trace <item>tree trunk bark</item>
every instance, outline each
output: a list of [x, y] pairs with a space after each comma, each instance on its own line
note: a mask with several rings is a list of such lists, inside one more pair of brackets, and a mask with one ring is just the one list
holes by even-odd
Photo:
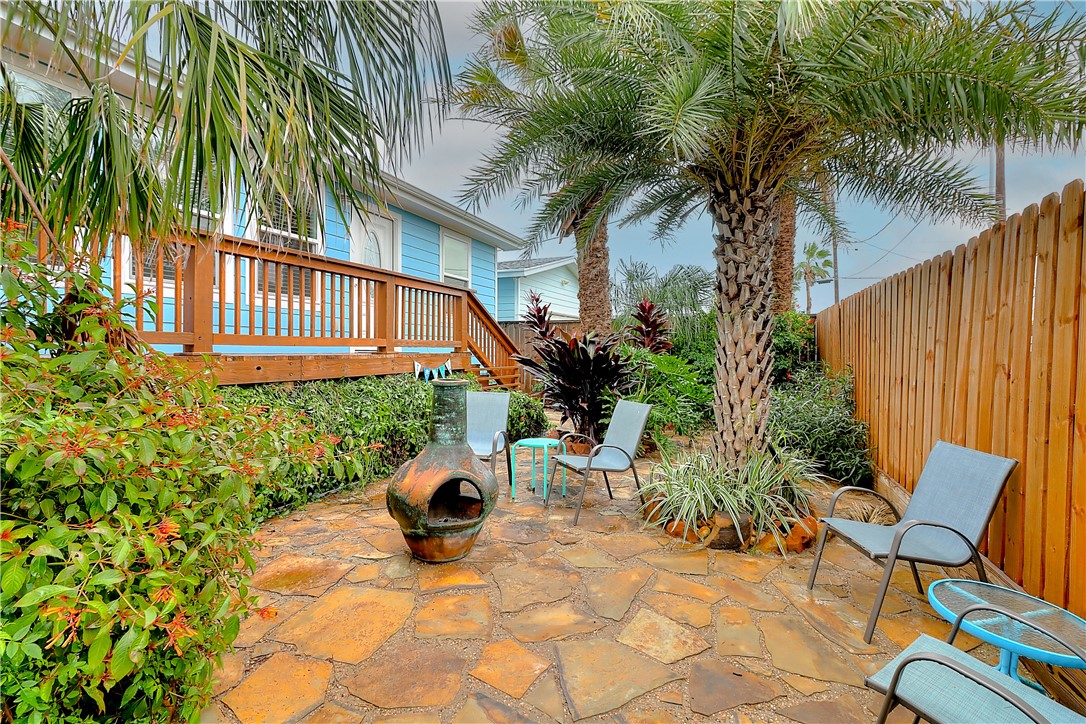
[[812, 282], [808, 275], [805, 275], [806, 299], [806, 312], [809, 316], [811, 314], [812, 302], [811, 290]]
[[796, 223], [796, 200], [794, 194], [785, 191], [780, 198], [780, 226], [773, 250], [773, 297], [772, 304], [774, 316], [793, 310], [793, 287], [794, 279]]
[[610, 334], [612, 330], [612, 314], [610, 292], [608, 230], [604, 222], [591, 240], [577, 238], [578, 254], [578, 295], [580, 324], [584, 332], [592, 332], [603, 335]]
[[777, 237], [780, 220], [780, 207], [775, 194], [754, 191], [742, 196], [717, 184], [709, 205], [716, 227], [714, 255], [717, 263], [717, 363], [714, 388], [715, 444], [722, 461], [740, 465], [751, 451], [763, 451], [766, 445], [765, 430], [769, 407], [769, 387], [773, 358], [771, 337], [774, 321], [772, 306], [773, 280], [773, 243]]

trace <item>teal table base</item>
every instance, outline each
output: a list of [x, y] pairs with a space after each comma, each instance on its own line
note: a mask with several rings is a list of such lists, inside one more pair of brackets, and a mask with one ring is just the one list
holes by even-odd
[[[516, 487], [515, 483], [516, 471], [516, 452], [519, 447], [529, 448], [532, 452], [532, 465], [531, 490], [536, 491], [536, 469], [537, 451], [541, 449], [543, 453], [543, 495], [545, 499], [548, 491], [549, 479], [547, 472], [549, 463], [548, 456], [550, 448], [561, 448], [562, 455], [566, 453], [565, 443], [553, 438], [525, 438], [511, 445], [512, 465], [512, 473], [510, 477], [511, 495], [512, 500], [516, 500]], [[563, 467], [562, 474], [562, 496], [566, 497], [566, 471]]]

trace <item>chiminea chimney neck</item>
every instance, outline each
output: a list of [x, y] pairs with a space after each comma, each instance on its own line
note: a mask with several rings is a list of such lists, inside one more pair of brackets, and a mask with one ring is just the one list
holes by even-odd
[[435, 443], [443, 445], [458, 444], [466, 444], [466, 430], [467, 380], [434, 380], [433, 385], [433, 414], [431, 419], [430, 440]]

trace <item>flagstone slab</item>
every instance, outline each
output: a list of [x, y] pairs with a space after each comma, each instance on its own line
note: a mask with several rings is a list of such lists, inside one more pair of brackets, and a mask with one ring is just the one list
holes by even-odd
[[[778, 569], [778, 576], [781, 580], [806, 587], [810, 574], [811, 561], [805, 558], [799, 560], [807, 565], [781, 565]], [[831, 590], [835, 588], [845, 588], [848, 582], [848, 578], [829, 566], [820, 566], [816, 581], [815, 590]], [[864, 580], [870, 580], [864, 576]]]
[[455, 699], [461, 687], [461, 677], [467, 662], [455, 652], [445, 648], [422, 647], [413, 641], [388, 650], [358, 669], [357, 673], [342, 682], [351, 694], [380, 708], [386, 709], [447, 706]]
[[825, 681], [842, 683], [858, 687], [863, 687], [863, 676], [857, 660], [849, 654], [838, 652], [818, 633], [811, 630], [807, 621], [797, 614], [783, 614], [778, 616], [761, 618], [759, 626], [764, 636], [765, 644], [771, 656], [773, 665], [779, 670]]
[[642, 554], [640, 558], [656, 568], [675, 573], [705, 576], [708, 572], [708, 554], [706, 550], [682, 552], [665, 552]]
[[524, 695], [522, 700], [546, 715], [557, 721], [562, 721], [566, 718], [565, 700], [554, 677], [548, 674], [540, 678], [528, 693]]
[[[874, 580], [854, 576], [848, 585], [850, 596], [854, 605], [861, 611], [870, 611], [873, 607], [877, 589], [879, 584]], [[891, 586], [887, 591], [881, 610], [883, 614], [892, 615], [909, 611], [915, 604], [906, 600], [904, 596]]]
[[346, 575], [346, 580], [353, 583], [364, 583], [376, 579], [380, 573], [380, 567], [376, 564], [371, 563], [357, 566]]
[[397, 526], [394, 530], [383, 530], [369, 536], [367, 540], [373, 547], [382, 552], [393, 554], [410, 552], [402, 533]]
[[520, 553], [528, 560], [535, 560], [548, 553], [555, 547], [554, 541], [546, 540], [538, 543], [519, 545], [518, 548]]
[[381, 568], [383, 575], [392, 580], [404, 579], [410, 577], [422, 564], [415, 563], [411, 555], [396, 555], [385, 561]]
[[298, 719], [321, 704], [333, 672], [332, 662], [308, 659], [281, 652], [274, 655], [255, 670], [245, 679], [223, 696], [222, 700], [243, 724], [273, 724]]
[[781, 564], [781, 558], [758, 557], [750, 554], [720, 552], [715, 555], [714, 570], [718, 573], [755, 583], [760, 582]]
[[[781, 679], [805, 696], [809, 696], [826, 691], [829, 687], [827, 683], [792, 674], [782, 674]], [[880, 669], [883, 663], [880, 662]]]
[[214, 668], [213, 683], [212, 694], [217, 696], [230, 689], [242, 679], [245, 671], [246, 654], [240, 653], [226, 654], [222, 655], [221, 665]]
[[282, 597], [269, 604], [265, 600], [261, 600], [261, 605], [266, 606], [264, 615], [257, 613], [251, 614], [241, 622], [239, 632], [233, 643], [234, 648], [245, 648], [253, 646], [269, 632], [287, 620], [295, 613], [311, 603], [311, 599], [296, 597]]
[[355, 566], [351, 563], [312, 556], [305, 556], [287, 553], [258, 570], [251, 578], [251, 584], [254, 588], [272, 591], [286, 595], [297, 594], [319, 596], [336, 583]]
[[782, 612], [788, 608], [788, 603], [784, 600], [767, 594], [758, 584], [727, 578], [709, 578], [712, 584], [721, 588], [730, 599], [746, 607], [765, 612]]
[[718, 660], [709, 659], [696, 661], [692, 664], [688, 676], [688, 690], [690, 709], [705, 716], [713, 716], [719, 712], [745, 705], [764, 703], [785, 694], [785, 689], [776, 682]]
[[[622, 515], [603, 515], [590, 510], [583, 510], [580, 516], [578, 527], [583, 530], [590, 532], [603, 534], [626, 533], [631, 533], [640, 529], [641, 525], [640, 521], [634, 521]], [[570, 522], [571, 524], [573, 510], [569, 508]], [[590, 503], [586, 500], [585, 507], [587, 508]], [[572, 489], [569, 496], [573, 497]]]
[[469, 695], [465, 704], [451, 721], [456, 724], [533, 724], [532, 720], [518, 713], [513, 707], [476, 692]]
[[485, 545], [476, 545], [469, 553], [467, 558], [472, 564], [483, 563], [497, 563], [514, 562], [517, 558], [516, 553], [511, 545], [504, 543], [493, 543]]
[[594, 639], [585, 641], [559, 642], [556, 646], [559, 676], [566, 699], [575, 720], [602, 714], [617, 708], [631, 700], [680, 677], [679, 673], [614, 641]]
[[490, 540], [519, 544], [533, 544], [548, 540], [550, 533], [545, 523], [530, 520], [511, 518], [495, 521], [488, 526]]
[[698, 601], [692, 601], [686, 598], [670, 594], [653, 591], [641, 594], [641, 600], [661, 614], [675, 621], [698, 628], [706, 626], [712, 621], [712, 612], [710, 604]]
[[641, 608], [633, 619], [617, 637], [618, 641], [642, 652], [664, 663], [671, 664], [708, 649], [709, 645], [702, 637], [678, 623], [647, 608]]
[[620, 713], [615, 715], [616, 724], [678, 724], [682, 721], [669, 711], [657, 709], [658, 710], [640, 711], [632, 711]]
[[[823, 553], [823, 561], [827, 561], [843, 571], [850, 573], [859, 573], [878, 581], [883, 576], [883, 567], [870, 559], [848, 544], [838, 541], [832, 541], [825, 546]], [[822, 571], [820, 567], [819, 578], [821, 578]]]
[[618, 568], [619, 564], [608, 558], [601, 552], [589, 544], [583, 544], [561, 549], [556, 554], [577, 568]]
[[654, 587], [655, 591], [691, 597], [703, 602], [711, 604], [716, 603], [725, 596], [722, 592], [703, 584], [686, 579], [671, 573], [662, 572], [657, 575]]
[[372, 724], [441, 724], [441, 720], [439, 715], [435, 713], [424, 713], [412, 712], [410, 713], [394, 714], [386, 716], [380, 716], [373, 720]]
[[580, 574], [554, 559], [546, 558], [529, 563], [525, 563], [495, 569], [492, 573], [501, 594], [501, 612], [515, 612], [533, 604], [554, 602], [565, 598], [571, 594], [580, 581]]
[[573, 608], [571, 604], [565, 602], [554, 606], [539, 608], [529, 611], [523, 611], [502, 624], [514, 637], [523, 642], [535, 642], [565, 638], [570, 636], [592, 632], [604, 627], [606, 622], [589, 616]]
[[[944, 641], [951, 630], [951, 624], [942, 619], [938, 619], [918, 611], [914, 611], [901, 615], [892, 617], [880, 616], [877, 626], [894, 644], [903, 649], [909, 645], [922, 633]], [[981, 643], [977, 638], [963, 632], [959, 632], [954, 641], [954, 646], [964, 651], [970, 651]]]
[[868, 617], [846, 602], [833, 598], [821, 598], [809, 591], [804, 586], [777, 581], [774, 584], [816, 631], [853, 654], [868, 655], [878, 653], [878, 648], [863, 641], [862, 634]]
[[716, 612], [716, 640], [715, 651], [722, 656], [735, 656], [762, 657], [761, 636], [751, 617], [749, 612], [746, 608], [721, 606]]
[[455, 563], [428, 565], [420, 567], [418, 571], [419, 590], [423, 593], [439, 592], [459, 588], [484, 588], [489, 585], [476, 571], [466, 566]]
[[443, 595], [433, 596], [415, 616], [415, 635], [419, 638], [444, 638], [453, 639], [486, 638], [491, 631], [490, 602], [486, 593], [478, 593]]
[[327, 702], [311, 713], [305, 720], [306, 724], [361, 724], [365, 718], [362, 714], [335, 702]]
[[520, 698], [532, 685], [542, 672], [550, 666], [550, 661], [530, 651], [512, 639], [508, 639], [501, 641], [487, 644], [484, 648], [478, 665], [468, 673], [514, 698]]
[[296, 645], [299, 651], [316, 657], [356, 664], [366, 659], [403, 626], [414, 607], [414, 597], [412, 593], [377, 589], [360, 586], [344, 586], [328, 593], [295, 615], [275, 630], [273, 636], [275, 640]]
[[585, 580], [586, 600], [597, 615], [614, 620], [622, 620], [637, 594], [653, 574], [652, 569], [641, 567], [603, 574]]
[[647, 534], [620, 534], [605, 536], [593, 541], [594, 545], [618, 560], [624, 560], [645, 553], [659, 549], [661, 545], [660, 541]]
[[671, 691], [662, 693], [659, 696], [659, 700], [663, 703], [667, 703], [677, 705], [682, 705], [684, 701], [682, 691]]
[[868, 724], [872, 719], [871, 714], [867, 712], [859, 702], [851, 695], [844, 695], [833, 700], [815, 701], [806, 701], [799, 704], [777, 709], [777, 713], [802, 724], [824, 724], [829, 721], [838, 724]]
[[317, 555], [340, 558], [360, 557], [374, 552], [375, 548], [363, 539], [337, 537], [331, 541], [312, 548], [310, 552]]

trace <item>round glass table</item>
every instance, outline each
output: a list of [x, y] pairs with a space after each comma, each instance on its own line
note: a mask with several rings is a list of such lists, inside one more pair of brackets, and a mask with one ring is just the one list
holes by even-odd
[[[1043, 627], [1061, 639], [1086, 648], [1086, 621], [1058, 606], [1021, 592], [996, 585], [967, 579], [942, 579], [930, 585], [928, 591], [929, 601], [936, 612], [952, 623], [968, 608], [980, 604], [992, 604]], [[961, 624], [961, 631], [968, 633], [1001, 649], [999, 671], [1036, 688], [1032, 682], [1020, 680], [1017, 672], [1019, 656], [1057, 666], [1084, 669], [1086, 663], [1059, 641], [998, 612], [981, 610], [969, 615]]]
[[[510, 480], [511, 488], [511, 499], [515, 500], [516, 494], [515, 472], [516, 468], [516, 453], [519, 448], [529, 448], [532, 452], [532, 467], [530, 488], [534, 491], [536, 487], [536, 451], [543, 450], [543, 495], [546, 499], [549, 481], [547, 473], [549, 464], [548, 452], [552, 447], [564, 454], [566, 450], [565, 443], [553, 438], [526, 438], [518, 441], [511, 446], [512, 464], [513, 473]], [[566, 496], [566, 470], [563, 466], [562, 475], [562, 496]]]

